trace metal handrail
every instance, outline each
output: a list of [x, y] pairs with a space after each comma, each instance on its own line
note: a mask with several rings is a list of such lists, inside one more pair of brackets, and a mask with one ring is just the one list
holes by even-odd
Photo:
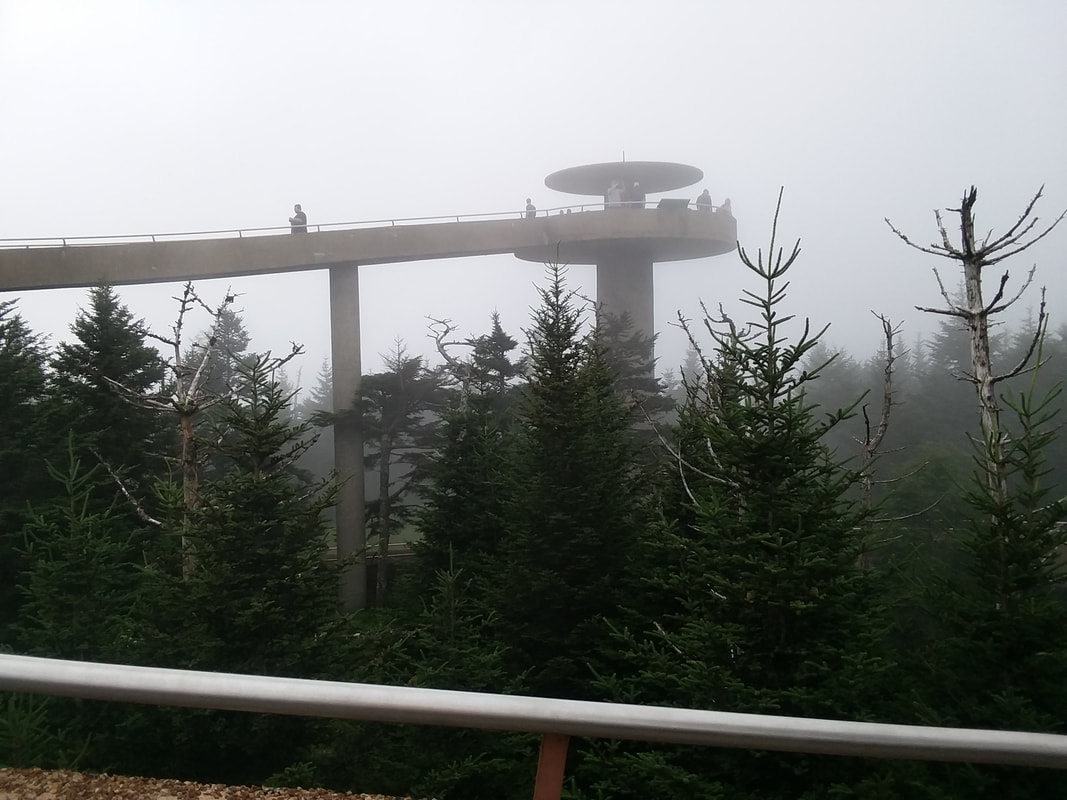
[[[290, 234], [290, 226], [263, 227], [159, 233], [46, 237], [0, 238], [0, 249], [22, 249], [52, 247], [86, 246], [218, 238], [241, 238], [267, 235]], [[461, 215], [445, 215], [309, 224], [308, 229], [315, 232], [364, 229], [378, 227], [394, 227], [401, 225], [467, 222], [506, 219], [526, 219], [526, 211], [492, 212]], [[537, 210], [536, 218], [565, 215], [568, 210], [574, 213], [605, 210], [605, 203], [600, 201]], [[718, 210], [718, 207], [699, 206], [692, 202], [687, 205], [690, 210]], [[643, 202], [643, 208], [654, 208], [658, 201]], [[626, 201], [623, 206], [634, 208], [635, 202]]]
[[977, 730], [788, 717], [441, 690], [105, 664], [0, 654], [0, 689], [81, 698], [251, 712], [486, 729], [724, 747], [760, 749], [867, 757], [991, 763], [1067, 769], [1067, 736], [1013, 731]]

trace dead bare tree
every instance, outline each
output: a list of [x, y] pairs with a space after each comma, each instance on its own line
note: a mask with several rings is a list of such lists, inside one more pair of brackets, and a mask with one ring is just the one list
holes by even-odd
[[1004, 270], [992, 300], [984, 301], [982, 282], [983, 270], [1024, 251], [1049, 234], [1067, 214], [1066, 210], [1043, 230], [1035, 231], [1039, 218], [1033, 213], [1044, 187], [1038, 190], [1015, 223], [1003, 234], [994, 239], [991, 230], [980, 241], [976, 239], [974, 209], [978, 191], [972, 186], [963, 196], [959, 209], [948, 209], [960, 217], [960, 244], [956, 245], [951, 242], [940, 211], [934, 211], [941, 242], [923, 246], [915, 244], [887, 218], [890, 229], [907, 245], [921, 252], [949, 259], [960, 264], [964, 275], [964, 297], [962, 303], [951, 298], [937, 269], [933, 270], [946, 308], [915, 306], [919, 311], [956, 317], [964, 321], [970, 333], [971, 371], [960, 376], [975, 386], [978, 401], [987, 485], [993, 497], [1003, 501], [1008, 495], [1007, 477], [1003, 456], [1004, 433], [1000, 419], [1000, 407], [996, 392], [996, 384], [1035, 368], [1030, 362], [1046, 327], [1045, 292], [1043, 288], [1035, 333], [1028, 349], [1018, 364], [1005, 373], [995, 375], [991, 361], [989, 336], [990, 318], [1012, 306], [1032, 283], [1036, 267], [1032, 267], [1019, 290], [1009, 300], [1004, 297], [1010, 274]]
[[[131, 402], [149, 408], [175, 414], [178, 420], [181, 442], [180, 458], [183, 502], [182, 543], [183, 576], [189, 577], [195, 569], [196, 559], [195, 548], [187, 534], [190, 514], [197, 506], [200, 461], [196, 432], [196, 421], [200, 415], [221, 399], [204, 391], [212, 360], [218, 356], [219, 340], [218, 335], [224, 312], [237, 298], [228, 291], [221, 303], [212, 308], [200, 298], [191, 282], [186, 282], [181, 296], [173, 298], [179, 303], [178, 313], [169, 337], [148, 332], [149, 337], [169, 347], [173, 354], [167, 365], [171, 380], [164, 382], [164, 389], [155, 396], [144, 396], [114, 381], [110, 383]], [[188, 315], [199, 307], [212, 317], [212, 324], [203, 342], [195, 343], [188, 353], [183, 353], [183, 337]]]
[[877, 424], [873, 426], [868, 411], [868, 404], [864, 403], [861, 409], [864, 422], [864, 438], [856, 440], [861, 449], [861, 489], [863, 506], [869, 510], [872, 506], [872, 491], [875, 483], [873, 465], [888, 429], [894, 398], [893, 379], [895, 362], [898, 357], [896, 350], [896, 341], [900, 333], [900, 324], [894, 326], [886, 316], [872, 311], [882, 324], [885, 346], [885, 361], [883, 373], [882, 396], [882, 405]]
[[455, 356], [449, 349], [457, 347], [463, 347], [474, 348], [474, 343], [469, 340], [449, 339], [458, 328], [450, 319], [439, 319], [427, 316], [429, 332], [428, 336], [434, 340], [437, 351], [445, 361], [448, 373], [461, 389], [461, 400], [466, 397], [473, 374], [473, 367], [469, 360], [463, 360]]

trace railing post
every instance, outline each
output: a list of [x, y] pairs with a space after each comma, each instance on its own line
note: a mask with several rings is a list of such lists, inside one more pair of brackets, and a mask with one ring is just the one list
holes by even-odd
[[542, 736], [533, 796], [533, 800], [560, 800], [562, 791], [565, 766], [569, 742], [569, 736], [558, 734], [546, 734]]

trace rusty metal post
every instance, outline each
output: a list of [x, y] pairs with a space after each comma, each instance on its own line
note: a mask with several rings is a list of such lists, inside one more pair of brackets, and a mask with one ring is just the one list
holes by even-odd
[[536, 778], [533, 796], [533, 800], [560, 800], [562, 791], [566, 760], [570, 737], [559, 734], [544, 734], [541, 741]]

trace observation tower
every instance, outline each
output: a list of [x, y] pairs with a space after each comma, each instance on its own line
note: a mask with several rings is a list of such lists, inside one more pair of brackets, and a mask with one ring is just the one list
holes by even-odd
[[[37, 239], [0, 239], [0, 292], [92, 286], [101, 282], [123, 285], [181, 281], [318, 270], [328, 271], [335, 412], [347, 411], [359, 395], [361, 382], [359, 267], [394, 263], [399, 270], [405, 262], [511, 253], [526, 261], [597, 265], [597, 299], [606, 313], [629, 316], [635, 332], [655, 334], [653, 264], [719, 255], [734, 250], [737, 225], [728, 207], [714, 207], [709, 200], [697, 204], [689, 197], [667, 196], [649, 200], [649, 196], [677, 192], [703, 179], [702, 171], [694, 167], [668, 162], [621, 162], [575, 166], [549, 175], [544, 183], [553, 190], [598, 198], [561, 212], [529, 214], [520, 210], [461, 216], [308, 225], [309, 232], [291, 236], [289, 227], [180, 233]], [[334, 425], [335, 467], [345, 480], [337, 498], [337, 550], [339, 558], [354, 565], [344, 573], [340, 597], [345, 608], [354, 609], [366, 604], [366, 574], [358, 560], [365, 549], [362, 433], [357, 422], [340, 420]]]
[[655, 333], [653, 263], [687, 260], [724, 254], [733, 251], [737, 242], [736, 222], [728, 206], [713, 206], [710, 200], [698, 204], [694, 198], [680, 195], [653, 198], [649, 196], [677, 192], [701, 181], [704, 173], [696, 167], [672, 162], [626, 161], [578, 166], [556, 171], [545, 178], [545, 186], [556, 191], [600, 198], [601, 202], [582, 206], [582, 211], [596, 210], [610, 217], [615, 236], [591, 238], [571, 237], [537, 247], [517, 248], [514, 255], [524, 260], [553, 263], [596, 265], [597, 301], [604, 313], [617, 316], [628, 314], [634, 331], [652, 337]]

